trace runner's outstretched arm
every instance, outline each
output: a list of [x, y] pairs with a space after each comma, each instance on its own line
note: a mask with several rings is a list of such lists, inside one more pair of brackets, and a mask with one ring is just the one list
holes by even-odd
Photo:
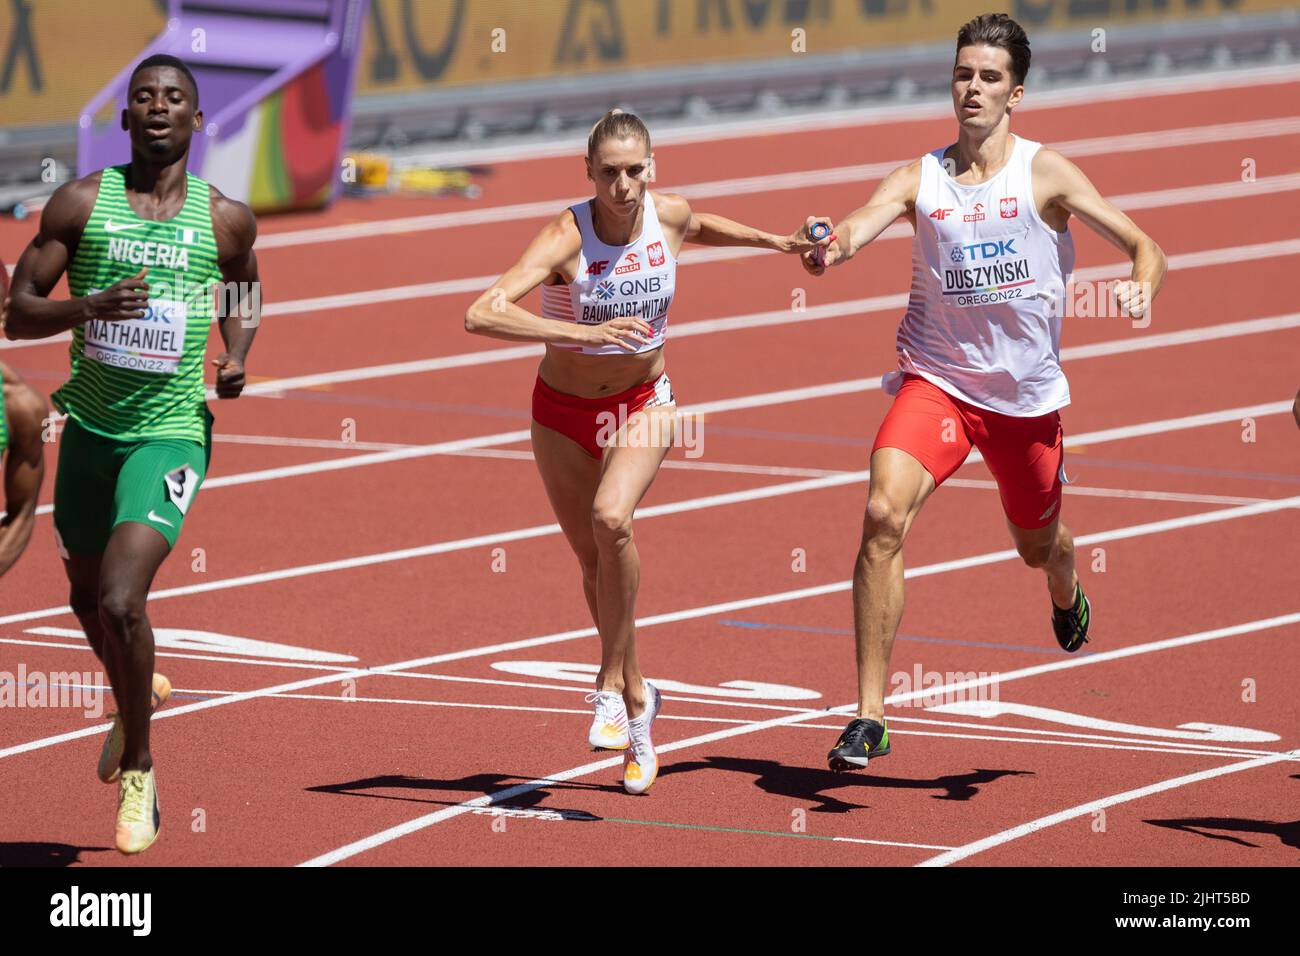
[[1077, 216], [1094, 231], [1127, 254], [1133, 264], [1129, 280], [1115, 284], [1114, 295], [1129, 317], [1139, 318], [1144, 315], [1161, 286], [1167, 269], [1166, 257], [1158, 244], [1142, 231], [1129, 217], [1101, 195], [1084, 173], [1072, 162], [1058, 151], [1044, 147], [1034, 156], [1032, 170], [1037, 190], [1045, 190], [1046, 206], [1054, 204]]
[[658, 198], [666, 203], [661, 218], [682, 225], [685, 242], [717, 247], [746, 247], [765, 248], [784, 253], [803, 253], [825, 243], [811, 240], [803, 228], [790, 235], [777, 235], [726, 218], [716, 214], [693, 211], [686, 199], [677, 194], [657, 193]]
[[[836, 237], [821, 254], [811, 251], [801, 254], [802, 265], [810, 274], [821, 275], [825, 268], [851, 259], [862, 248], [877, 238], [887, 227], [914, 207], [920, 181], [921, 160], [897, 168], [882, 181], [866, 204], [832, 227], [831, 233]], [[819, 220], [809, 218], [809, 224]]]

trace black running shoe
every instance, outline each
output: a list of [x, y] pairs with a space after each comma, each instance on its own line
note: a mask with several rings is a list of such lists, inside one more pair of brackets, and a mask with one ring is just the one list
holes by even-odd
[[1053, 605], [1052, 625], [1058, 644], [1066, 651], [1072, 653], [1078, 650], [1083, 644], [1089, 642], [1087, 637], [1090, 621], [1090, 604], [1080, 585], [1076, 583], [1075, 601], [1071, 609], [1062, 609]]
[[870, 760], [890, 754], [888, 731], [884, 723], [864, 718], [858, 718], [851, 721], [841, 735], [835, 747], [828, 754], [829, 768], [834, 771], [844, 771], [865, 768]]

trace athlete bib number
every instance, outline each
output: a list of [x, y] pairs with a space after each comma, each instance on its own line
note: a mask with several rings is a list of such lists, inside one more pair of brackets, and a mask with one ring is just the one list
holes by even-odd
[[183, 517], [186, 513], [200, 482], [197, 472], [188, 464], [165, 475], [164, 480], [168, 499], [176, 506]]
[[166, 299], [150, 299], [147, 314], [143, 318], [118, 321], [90, 320], [84, 324], [84, 354], [86, 358], [107, 365], [155, 374], [174, 374], [178, 371], [184, 348], [188, 311], [186, 302]]
[[1035, 294], [1035, 280], [1028, 255], [1028, 234], [1026, 230], [967, 242], [939, 242], [942, 293], [946, 303], [962, 307], [972, 307], [1031, 297]]

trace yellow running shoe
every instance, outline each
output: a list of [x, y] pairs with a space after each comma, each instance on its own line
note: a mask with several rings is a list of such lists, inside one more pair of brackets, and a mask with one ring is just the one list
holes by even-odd
[[[111, 783], [117, 780], [120, 772], [120, 764], [125, 747], [124, 729], [119, 714], [115, 712], [111, 715], [112, 725], [102, 748], [97, 771], [99, 779], [105, 783]], [[155, 673], [152, 680], [152, 709], [157, 710], [169, 697], [172, 691], [171, 682], [163, 675]]]
[[121, 774], [119, 784], [119, 796], [116, 831], [116, 849], [125, 854], [139, 853], [149, 848], [156, 841], [160, 827], [160, 818], [154, 770], [147, 771], [127, 771]]

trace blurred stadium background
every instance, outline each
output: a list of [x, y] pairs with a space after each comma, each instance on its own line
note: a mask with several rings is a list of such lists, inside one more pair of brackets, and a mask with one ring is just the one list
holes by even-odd
[[[344, 187], [476, 194], [480, 187], [460, 165], [492, 145], [563, 137], [571, 145], [600, 113], [616, 103], [646, 116], [660, 135], [676, 126], [945, 98], [955, 30], [966, 18], [1001, 7], [978, 0], [112, 0], [0, 0], [0, 210], [29, 215], [60, 181], [125, 158], [125, 141], [115, 126], [127, 70], [147, 52], [170, 51], [191, 62], [200, 80], [208, 129], [196, 142], [191, 168], [261, 211], [324, 205]], [[1014, 0], [1006, 9], [1028, 29], [1033, 45], [1032, 90], [1300, 59], [1300, 11], [1288, 0]]]

